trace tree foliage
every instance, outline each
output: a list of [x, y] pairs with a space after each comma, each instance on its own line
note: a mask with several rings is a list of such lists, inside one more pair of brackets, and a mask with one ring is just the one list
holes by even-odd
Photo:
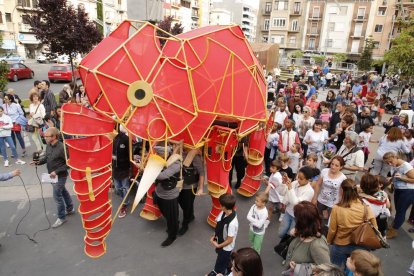
[[360, 59], [358, 63], [358, 69], [365, 71], [369, 71], [372, 67], [372, 63], [373, 61], [372, 57], [374, 46], [374, 42], [371, 36], [365, 40], [365, 45], [363, 51], [362, 51]]
[[325, 60], [325, 56], [323, 55], [312, 55], [311, 57], [315, 62], [315, 64], [321, 65]]
[[301, 58], [305, 55], [304, 54], [301, 50], [297, 50], [293, 51], [290, 55], [291, 58]]
[[7, 76], [9, 71], [9, 67], [7, 63], [8, 62], [2, 61], [0, 63], [0, 92], [5, 90], [6, 87], [8, 83], [8, 79]]
[[391, 67], [391, 71], [398, 73], [400, 73], [403, 78], [411, 78], [414, 74], [414, 52], [413, 48], [414, 42], [414, 17], [412, 17], [405, 22], [400, 22], [401, 30], [400, 36], [392, 40], [392, 45], [389, 51], [385, 53], [384, 59], [389, 65]]
[[[159, 37], [166, 38], [170, 37], [172, 35], [176, 35], [182, 33], [184, 28], [182, 27], [181, 23], [177, 24], [176, 22], [172, 28], [173, 17], [171, 16], [167, 16], [169, 17], [164, 17], [164, 19], [158, 22], [157, 26], [162, 30], [157, 30], [157, 34]], [[162, 48], [165, 43], [166, 39], [160, 39], [160, 42]]]
[[347, 54], [343, 53], [335, 53], [333, 57], [335, 62], [340, 63], [344, 61], [348, 58]]
[[90, 51], [94, 45], [101, 41], [102, 37], [95, 24], [89, 20], [85, 10], [80, 6], [76, 9], [71, 5], [67, 5], [67, 0], [39, 0], [38, 4], [39, 12], [32, 14], [27, 14], [27, 19], [37, 39], [48, 46], [52, 52], [56, 53], [69, 55], [71, 65], [73, 65], [72, 54], [76, 52], [82, 53], [86, 53]]

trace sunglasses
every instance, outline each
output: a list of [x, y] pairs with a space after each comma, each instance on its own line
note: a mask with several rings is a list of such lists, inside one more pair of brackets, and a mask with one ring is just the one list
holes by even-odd
[[305, 113], [309, 113], [309, 111], [302, 111]]

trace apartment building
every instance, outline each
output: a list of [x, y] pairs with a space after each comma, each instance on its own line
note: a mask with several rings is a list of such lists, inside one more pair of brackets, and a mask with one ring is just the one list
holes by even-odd
[[209, 5], [205, 5], [206, 0], [165, 0], [163, 10], [164, 17], [171, 16], [173, 17], [173, 23], [181, 23], [184, 28], [183, 31], [186, 32], [199, 27], [202, 25], [202, 22], [208, 22], [208, 19], [204, 18], [209, 15], [205, 11], [205, 7]]
[[375, 48], [373, 54], [374, 58], [382, 57], [390, 45], [390, 40], [393, 36], [394, 24], [398, 7], [414, 7], [414, 0], [317, 0], [260, 0], [258, 21], [257, 42], [277, 43], [280, 47], [280, 54], [285, 55], [292, 51], [299, 49], [306, 52], [330, 55], [337, 53], [346, 53], [352, 59], [356, 59], [361, 53], [365, 44], [365, 39], [372, 37], [375, 42]]
[[218, 9], [222, 11], [228, 11], [230, 14], [230, 24], [238, 24], [242, 29], [247, 39], [253, 43], [256, 39], [257, 12], [257, 7], [253, 6], [248, 1], [220, 0], [216, 0], [211, 3], [210, 10], [210, 24], [213, 24], [215, 12], [214, 11]]

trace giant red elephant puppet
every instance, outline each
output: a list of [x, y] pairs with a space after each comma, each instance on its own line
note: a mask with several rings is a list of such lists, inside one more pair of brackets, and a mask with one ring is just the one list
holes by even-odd
[[259, 189], [265, 143], [267, 118], [266, 103], [267, 92], [262, 70], [239, 26], [208, 26], [175, 36], [169, 34], [147, 22], [126, 20], [85, 57], [79, 65], [80, 76], [85, 88], [91, 108], [72, 103], [63, 105], [62, 133], [78, 137], [65, 140], [74, 188], [80, 203], [79, 209], [86, 234], [84, 238], [86, 255], [96, 258], [106, 253], [105, 241], [113, 223], [111, 198], [109, 193], [111, 182], [112, 135], [117, 126], [121, 125], [127, 130], [131, 143], [140, 137], [149, 147], [148, 151], [143, 150], [138, 174], [142, 174], [132, 208], [132, 212], [147, 193], [145, 204], [140, 213], [141, 217], [154, 220], [161, 216], [159, 209], [152, 201], [153, 182], [166, 164], [166, 155], [156, 155], [153, 151], [154, 144], [180, 140], [185, 148], [203, 149], [207, 172], [208, 189], [212, 199], [212, 208], [206, 221], [213, 227], [220, 208], [218, 198], [221, 194], [233, 192], [228, 182], [228, 176], [233, 156], [241, 139], [248, 136], [245, 151], [247, 161], [246, 176], [237, 192], [245, 196], [252, 196]]

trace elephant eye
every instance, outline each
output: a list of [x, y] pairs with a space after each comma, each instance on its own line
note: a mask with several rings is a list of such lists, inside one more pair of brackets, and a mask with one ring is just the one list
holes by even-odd
[[130, 103], [134, 106], [141, 107], [145, 106], [149, 104], [153, 97], [153, 92], [152, 88], [147, 82], [140, 80], [130, 84], [130, 85], [127, 91], [127, 96]]

